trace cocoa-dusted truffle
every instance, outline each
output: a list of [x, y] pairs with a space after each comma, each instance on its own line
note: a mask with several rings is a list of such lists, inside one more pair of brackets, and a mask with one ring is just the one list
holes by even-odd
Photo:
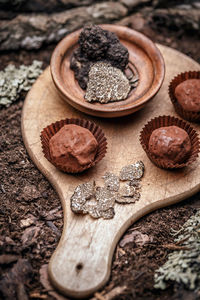
[[94, 161], [97, 150], [98, 144], [95, 138], [91, 132], [87, 129], [77, 125], [72, 124], [68, 124], [63, 126], [54, 136], [52, 136], [49, 142], [49, 146], [51, 158], [55, 165], [59, 165], [66, 168], [70, 170], [77, 171], [82, 167], [87, 165]]
[[194, 112], [200, 112], [200, 79], [189, 79], [184, 81], [177, 86], [175, 90], [175, 96], [177, 100], [184, 110]]
[[180, 163], [184, 161], [187, 157], [190, 152], [191, 148], [191, 144], [189, 136], [186, 131], [179, 127], [175, 126], [170, 126], [166, 127], [161, 127], [157, 129], [154, 130], [151, 135], [149, 141], [149, 150], [155, 157], [163, 160], [170, 163]]

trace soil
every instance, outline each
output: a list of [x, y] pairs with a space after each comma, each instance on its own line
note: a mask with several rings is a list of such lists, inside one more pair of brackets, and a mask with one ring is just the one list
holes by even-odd
[[[0, 299], [54, 299], [42, 285], [40, 282], [39, 269], [48, 262], [59, 241], [63, 225], [61, 204], [58, 196], [46, 179], [33, 164], [27, 153], [22, 140], [20, 125], [24, 96], [23, 94], [20, 99], [9, 108], [0, 109], [0, 200]], [[171, 207], [158, 210], [144, 217], [130, 227], [126, 234], [136, 230], [149, 236], [149, 241], [142, 246], [135, 242], [129, 243], [122, 247], [118, 243], [113, 260], [110, 280], [100, 293], [94, 296], [98, 299], [116, 287], [125, 285], [126, 289], [112, 299], [147, 299], [151, 300], [166, 299], [199, 299], [200, 297], [197, 293], [185, 290], [183, 286], [170, 283], [165, 291], [156, 290], [153, 286], [153, 279], [154, 271], [166, 261], [167, 255], [170, 251], [166, 245], [174, 242], [170, 233], [171, 229], [178, 229], [200, 206], [200, 193], [189, 199]], [[200, 62], [199, 57], [200, 50], [199, 39], [193, 35], [183, 35], [182, 33], [165, 29], [161, 31], [152, 28], [145, 29], [145, 34], [155, 41], [173, 47]], [[0, 53], [0, 65], [2, 70], [8, 63], [21, 64], [29, 64], [35, 59], [42, 60], [44, 69], [48, 64], [51, 54], [55, 45], [52, 45], [38, 51], [27, 51]], [[23, 219], [28, 219], [28, 226]]]

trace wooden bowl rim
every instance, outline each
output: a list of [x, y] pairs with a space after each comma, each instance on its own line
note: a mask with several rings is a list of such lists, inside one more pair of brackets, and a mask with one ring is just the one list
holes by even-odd
[[[131, 110], [142, 107], [145, 103], [152, 99], [152, 98], [159, 90], [164, 80], [165, 72], [165, 65], [163, 57], [160, 51], [155, 44], [147, 37], [141, 33], [129, 28], [124, 26], [105, 24], [99, 25], [104, 29], [118, 33], [124, 34], [124, 30], [129, 39], [134, 37], [135, 44], [143, 50], [151, 60], [154, 68], [154, 75], [155, 75], [151, 86], [149, 90], [147, 90], [143, 96], [136, 99], [132, 103], [131, 101], [134, 96], [135, 95], [131, 95], [123, 101], [115, 102], [110, 102], [106, 104], [100, 104], [96, 105], [83, 100], [81, 95], [81, 99], [73, 96], [70, 93], [63, 83], [62, 76], [60, 71], [62, 62], [66, 52], [68, 48], [76, 44], [80, 33], [82, 28], [71, 33], [61, 40], [53, 51], [50, 63], [50, 69], [52, 78], [55, 85], [58, 90], [65, 99], [68, 102], [75, 105], [75, 107], [80, 106], [87, 110], [94, 112], [104, 112], [108, 113]], [[152, 55], [155, 55], [155, 57], [152, 61]], [[123, 102], [129, 100], [129, 104]], [[141, 48], [141, 44], [146, 46]], [[74, 40], [76, 41], [74, 44]]]

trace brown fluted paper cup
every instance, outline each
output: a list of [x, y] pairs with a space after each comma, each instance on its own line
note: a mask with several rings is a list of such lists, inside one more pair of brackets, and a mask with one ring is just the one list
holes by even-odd
[[175, 109], [176, 113], [184, 119], [189, 121], [196, 122], [200, 122], [200, 112], [196, 112], [188, 111], [184, 110], [182, 106], [180, 105], [175, 96], [175, 90], [178, 85], [184, 81], [190, 79], [200, 79], [200, 71], [188, 71], [190, 72], [185, 72], [177, 75], [170, 83], [169, 88], [169, 95], [172, 103]]
[[[82, 119], [73, 118], [69, 119], [61, 120], [51, 124], [42, 130], [40, 137], [41, 138], [42, 148], [45, 158], [50, 162], [57, 168], [62, 171], [68, 173], [79, 173], [95, 165], [105, 156], [107, 149], [107, 141], [105, 136], [101, 128], [94, 123], [90, 121]], [[53, 161], [52, 160], [49, 147], [49, 141], [64, 125], [68, 125], [69, 124], [74, 124], [82, 127], [87, 129], [93, 134], [96, 139], [98, 143], [97, 153], [96, 153], [94, 161], [87, 165], [83, 166], [78, 169], [73, 169], [57, 164]]]
[[[174, 117], [172, 116], [167, 116], [163, 115], [165, 116], [160, 116], [150, 120], [143, 128], [141, 132], [140, 133], [140, 142], [144, 150], [151, 161], [156, 165], [161, 168], [166, 169], [176, 169], [185, 167], [189, 165], [197, 159], [200, 148], [200, 145], [198, 135], [196, 131], [189, 124], [182, 120]], [[154, 154], [152, 154], [149, 150], [149, 140], [151, 135], [154, 130], [159, 128], [162, 127], [166, 127], [169, 126], [177, 126], [183, 129], [188, 133], [191, 143], [191, 150], [187, 158], [186, 158], [184, 162], [180, 163], [165, 162], [167, 161], [159, 158], [156, 158]]]

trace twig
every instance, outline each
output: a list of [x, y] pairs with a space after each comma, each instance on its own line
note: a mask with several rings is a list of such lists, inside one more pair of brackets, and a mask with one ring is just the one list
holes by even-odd
[[94, 295], [96, 299], [101, 300], [106, 300], [106, 298], [102, 295], [100, 293], [96, 292]]
[[164, 244], [166, 245], [162, 245], [162, 247], [170, 250], [190, 250], [192, 249], [186, 246], [180, 246], [176, 244]]

